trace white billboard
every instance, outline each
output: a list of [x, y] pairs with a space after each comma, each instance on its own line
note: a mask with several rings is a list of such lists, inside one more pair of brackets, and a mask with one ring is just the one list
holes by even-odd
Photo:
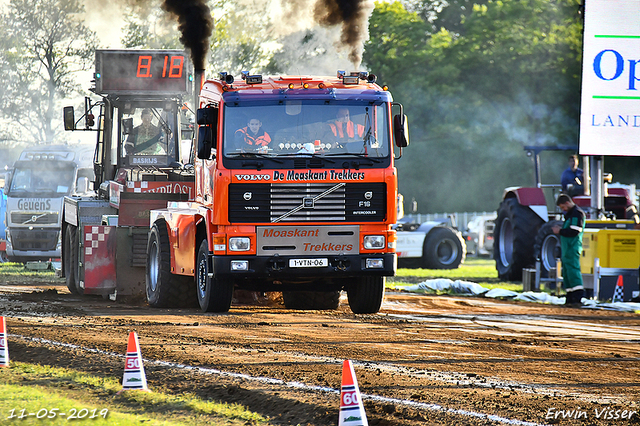
[[640, 156], [640, 0], [585, 0], [585, 16], [583, 66], [579, 154], [585, 155]]

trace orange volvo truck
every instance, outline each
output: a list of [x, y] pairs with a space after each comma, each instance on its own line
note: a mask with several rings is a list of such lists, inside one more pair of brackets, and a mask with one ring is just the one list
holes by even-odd
[[[203, 311], [224, 312], [229, 310], [235, 288], [257, 291], [282, 291], [285, 307], [295, 309], [334, 309], [339, 306], [340, 291], [345, 290], [353, 313], [373, 313], [379, 310], [383, 299], [386, 276], [394, 276], [396, 269], [396, 235], [391, 226], [396, 223], [397, 173], [394, 163], [408, 144], [407, 120], [400, 104], [393, 102], [391, 94], [377, 84], [373, 74], [338, 72], [337, 77], [265, 77], [244, 73], [238, 83], [230, 74], [222, 73], [218, 79], [204, 81], [198, 100], [195, 152], [195, 199], [187, 202], [170, 202], [166, 209], [151, 211], [151, 231], [148, 238], [146, 288], [148, 302], [155, 307], [173, 307], [181, 292], [193, 290]], [[204, 80], [196, 70], [196, 83]]]

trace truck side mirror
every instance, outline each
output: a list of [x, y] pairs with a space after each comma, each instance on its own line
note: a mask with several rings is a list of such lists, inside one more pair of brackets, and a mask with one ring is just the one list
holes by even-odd
[[68, 106], [63, 108], [63, 115], [64, 127], [65, 131], [75, 130], [74, 106]]
[[128, 135], [132, 133], [133, 131], [133, 118], [122, 119], [123, 134]]
[[396, 146], [403, 148], [409, 146], [408, 120], [406, 114], [398, 114], [394, 116], [394, 137]]
[[206, 108], [201, 108], [197, 110], [197, 125], [211, 125], [216, 124], [217, 114], [217, 109], [210, 107], [204, 107]]
[[213, 136], [212, 127], [203, 125], [198, 127], [198, 147], [197, 156], [199, 159], [203, 159], [207, 160], [211, 158], [211, 152], [213, 145]]
[[215, 137], [217, 130], [217, 117], [218, 109], [210, 106], [203, 108], [199, 108], [196, 112], [196, 121], [198, 125], [197, 140], [197, 157], [200, 159], [211, 159], [211, 151], [215, 144]]
[[89, 185], [89, 181], [88, 177], [80, 177], [77, 179], [76, 188], [76, 194], [84, 194], [88, 192]]

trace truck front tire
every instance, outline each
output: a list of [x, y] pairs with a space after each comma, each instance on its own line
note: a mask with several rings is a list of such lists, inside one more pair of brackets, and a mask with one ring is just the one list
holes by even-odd
[[364, 314], [377, 313], [380, 309], [383, 300], [385, 287], [386, 277], [372, 277], [366, 276], [355, 279], [354, 282], [346, 286], [349, 305], [353, 313], [358, 314]]
[[166, 223], [158, 220], [153, 226], [149, 235], [147, 247], [146, 288], [147, 299], [150, 306], [158, 308], [182, 308], [195, 306], [194, 281], [192, 277], [171, 274], [171, 264], [170, 243]]
[[207, 240], [205, 238], [200, 245], [197, 258], [196, 284], [198, 301], [203, 312], [228, 312], [230, 308], [233, 296], [234, 284], [229, 278], [209, 277], [209, 273], [211, 269], [209, 258], [209, 249]]
[[67, 287], [72, 294], [82, 294], [83, 290], [79, 287], [78, 266], [78, 241], [77, 228], [76, 226], [68, 225], [65, 229], [63, 244], [64, 244], [63, 250], [65, 254], [64, 257], [64, 264], [63, 264], [66, 282]]

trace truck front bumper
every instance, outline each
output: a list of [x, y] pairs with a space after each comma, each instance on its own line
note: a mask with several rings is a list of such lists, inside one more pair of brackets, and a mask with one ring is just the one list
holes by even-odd
[[[365, 276], [395, 276], [397, 265], [396, 253], [385, 253], [383, 254], [330, 255], [322, 256], [243, 256], [239, 255], [229, 256], [212, 256], [212, 267], [215, 275], [231, 278], [249, 278], [291, 281], [319, 278], [351, 278]], [[303, 259], [308, 259], [311, 263], [322, 266], [294, 267], [294, 264]]]

